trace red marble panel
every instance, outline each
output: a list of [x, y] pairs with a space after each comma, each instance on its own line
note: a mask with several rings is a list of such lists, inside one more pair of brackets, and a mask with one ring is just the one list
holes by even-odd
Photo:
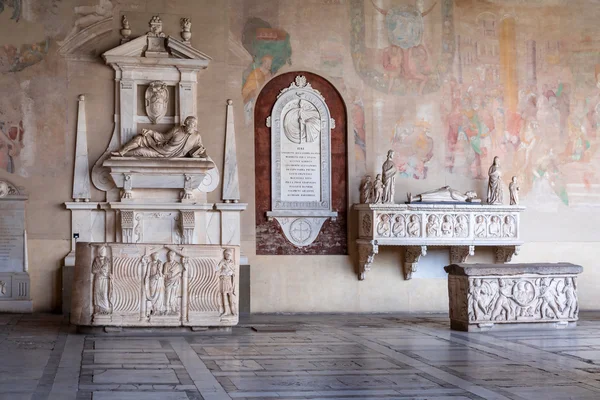
[[[255, 191], [256, 219], [256, 252], [260, 255], [340, 255], [347, 254], [347, 143], [347, 121], [346, 108], [340, 94], [326, 79], [312, 73], [300, 71], [287, 73], [273, 78], [262, 90], [255, 104], [255, 161], [256, 187]], [[339, 212], [336, 221], [330, 219], [325, 222], [316, 240], [309, 246], [297, 247], [286, 239], [277, 221], [268, 221], [266, 215], [271, 208], [271, 140], [270, 129], [266, 125], [266, 121], [281, 89], [288, 87], [297, 75], [304, 75], [309, 83], [324, 96], [336, 125], [331, 134], [331, 168], [332, 204], [333, 210]]]

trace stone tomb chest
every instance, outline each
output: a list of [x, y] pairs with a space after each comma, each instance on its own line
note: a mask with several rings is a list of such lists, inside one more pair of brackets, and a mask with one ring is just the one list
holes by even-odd
[[528, 326], [538, 328], [545, 326], [555, 328], [574, 327], [578, 318], [577, 277], [583, 270], [581, 266], [568, 263], [536, 263], [532, 264], [453, 264], [445, 267], [448, 277], [449, 302], [451, 329], [463, 331], [479, 331], [502, 327], [523, 327]]

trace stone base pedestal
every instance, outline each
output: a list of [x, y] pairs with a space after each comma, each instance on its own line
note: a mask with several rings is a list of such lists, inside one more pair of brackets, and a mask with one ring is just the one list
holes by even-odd
[[29, 274], [25, 272], [21, 273], [12, 273], [6, 272], [4, 273], [0, 273], [0, 312], [21, 313], [32, 313], [33, 311], [32, 302], [30, 298], [30, 279]]
[[566, 263], [553, 264], [538, 263], [536, 264], [454, 264], [444, 267], [448, 275], [449, 302], [451, 329], [463, 331], [482, 331], [502, 329], [541, 329], [545, 328], [558, 329], [574, 327], [578, 319], [577, 276], [584, 269], [580, 266]]

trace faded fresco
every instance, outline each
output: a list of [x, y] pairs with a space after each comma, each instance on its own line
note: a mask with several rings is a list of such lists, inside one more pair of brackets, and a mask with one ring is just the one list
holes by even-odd
[[244, 47], [250, 54], [253, 60], [244, 72], [243, 76], [242, 95], [247, 122], [251, 121], [253, 113], [253, 108], [255, 100], [264, 84], [285, 64], [291, 65], [291, 61], [292, 51], [290, 41], [290, 36], [285, 30], [274, 28], [267, 22], [259, 18], [250, 18], [246, 23], [243, 30], [242, 43]]
[[[483, 179], [494, 155], [501, 156], [507, 177], [514, 175], [519, 178], [522, 193], [546, 202], [554, 198], [567, 205], [597, 204], [600, 199], [600, 177], [597, 172], [600, 165], [597, 150], [600, 115], [600, 43], [596, 38], [597, 17], [577, 15], [574, 7], [568, 7], [566, 2], [552, 8], [522, 7], [507, 13], [498, 0], [497, 6], [476, 2], [455, 9], [456, 18], [460, 20], [456, 33], [457, 49], [453, 76], [444, 82], [440, 107], [443, 118], [445, 142], [445, 167], [448, 172]], [[544, 15], [544, 22], [541, 26], [535, 15]], [[568, 23], [577, 17], [578, 24]]]
[[351, 36], [351, 53], [356, 71], [368, 85], [380, 91], [397, 95], [433, 93], [439, 90], [442, 79], [447, 73], [454, 51], [453, 5], [451, 0], [434, 1], [412, 0], [401, 1], [361, 0], [350, 0]]
[[22, 8], [22, 0], [0, 0], [0, 13], [4, 12], [8, 9], [13, 9], [8, 11], [12, 13], [10, 18], [18, 22], [21, 16]]

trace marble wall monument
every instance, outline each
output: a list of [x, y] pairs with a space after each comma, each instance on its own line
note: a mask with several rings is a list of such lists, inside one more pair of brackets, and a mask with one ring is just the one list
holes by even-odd
[[281, 227], [286, 238], [297, 247], [309, 246], [316, 239], [324, 222], [329, 218], [336, 218], [338, 213], [332, 210], [331, 183], [331, 131], [335, 124], [324, 98], [319, 91], [315, 90], [303, 75], [298, 75], [288, 88], [283, 89], [279, 95], [266, 124], [271, 128], [271, 211], [267, 212], [267, 216], [276, 220]]
[[[190, 45], [191, 21], [182, 21], [187, 40], [183, 41], [164, 34], [160, 17], [153, 17], [147, 34], [129, 40], [103, 54], [104, 61], [115, 70], [116, 96], [113, 135], [104, 153], [96, 162], [91, 172], [93, 185], [105, 193], [105, 200], [65, 203], [72, 212], [73, 249], [65, 259], [65, 270], [73, 269], [72, 277], [66, 276], [64, 282], [73, 282], [71, 304], [73, 324], [114, 326], [174, 326], [188, 321], [195, 326], [228, 326], [237, 323], [237, 318], [224, 318], [212, 308], [208, 310], [201, 299], [221, 287], [230, 315], [237, 315], [238, 302], [232, 300], [237, 293], [239, 274], [240, 214], [248, 205], [239, 201], [239, 183], [236, 178], [237, 160], [233, 127], [229, 127], [228, 153], [225, 162], [227, 193], [233, 193], [217, 203], [208, 203], [207, 194], [219, 187], [220, 171], [202, 142], [202, 135], [208, 127], [197, 119], [198, 82], [201, 71], [207, 68], [211, 58]], [[200, 279], [215, 280], [220, 285], [194, 286], [196, 258], [203, 267]], [[208, 273], [218, 252], [223, 260], [218, 270]], [[233, 114], [232, 104], [223, 100], [224, 114]], [[207, 313], [194, 317], [194, 301]], [[136, 319], [130, 315], [134, 294], [136, 298]], [[117, 301], [125, 301], [124, 309], [114, 309]], [[148, 319], [138, 319], [152, 306]]]
[[28, 272], [27, 247], [27, 237], [25, 227], [25, 204], [28, 197], [21, 193], [19, 189], [10, 182], [0, 180], [0, 312], [32, 312], [32, 302], [30, 296], [30, 278]]

